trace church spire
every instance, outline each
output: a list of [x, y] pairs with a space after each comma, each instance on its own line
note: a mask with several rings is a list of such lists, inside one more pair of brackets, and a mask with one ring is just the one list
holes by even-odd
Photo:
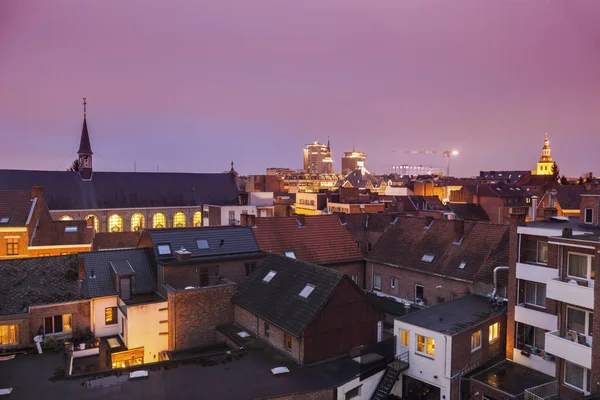
[[92, 157], [93, 153], [91, 147], [86, 118], [87, 114], [87, 104], [85, 96], [83, 99], [84, 115], [83, 113], [84, 118], [78, 153], [79, 172], [83, 180], [90, 180], [92, 175]]

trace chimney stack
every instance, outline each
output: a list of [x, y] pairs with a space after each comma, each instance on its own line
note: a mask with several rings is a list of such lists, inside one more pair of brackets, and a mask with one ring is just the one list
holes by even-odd
[[562, 233], [562, 237], [565, 238], [572, 238], [573, 236], [573, 232], [572, 228], [563, 228]]
[[175, 259], [178, 261], [182, 261], [189, 260], [191, 257], [191, 252], [187, 251], [185, 248], [181, 247], [180, 249], [174, 252], [175, 254]]
[[83, 281], [85, 278], [85, 259], [82, 257], [78, 259], [78, 276], [80, 281]]
[[531, 216], [530, 216], [532, 221], [536, 221], [537, 219], [537, 212], [538, 200], [538, 196], [532, 196], [531, 199]]
[[32, 199], [38, 197], [36, 198], [43, 199], [44, 197], [44, 188], [41, 186], [33, 186], [31, 192], [32, 192], [31, 197]]
[[555, 208], [544, 208], [544, 220], [549, 220], [553, 217], [557, 216], [558, 214], [558, 210]]
[[256, 216], [252, 214], [241, 214], [240, 217], [240, 225], [243, 226], [250, 227], [254, 227], [255, 225], [255, 220]]

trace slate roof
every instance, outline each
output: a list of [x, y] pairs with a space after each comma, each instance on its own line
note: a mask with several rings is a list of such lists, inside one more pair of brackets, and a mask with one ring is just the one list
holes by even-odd
[[448, 203], [447, 206], [449, 210], [455, 213], [458, 219], [469, 220], [474, 220], [489, 221], [489, 216], [481, 206], [477, 204], [471, 203]]
[[135, 248], [140, 238], [141, 232], [97, 232], [94, 236], [92, 246], [93, 250], [110, 250], [130, 248]]
[[479, 180], [488, 180], [503, 181], [509, 183], [516, 183], [531, 173], [529, 170], [523, 171], [515, 170], [510, 171], [480, 171], [480, 175], [476, 178]]
[[573, 210], [573, 209], [580, 210], [580, 198], [581, 194], [588, 193], [585, 186], [581, 185], [563, 185], [555, 187], [556, 193], [556, 199], [562, 209]]
[[[296, 337], [300, 337], [302, 333], [330, 298], [345, 275], [334, 269], [304, 262], [283, 256], [269, 255], [259, 264], [255, 270], [238, 289], [232, 298], [232, 302], [248, 310], [282, 329]], [[306, 300], [298, 295], [307, 284], [316, 286]], [[276, 271], [275, 276], [267, 283], [262, 280], [271, 271]]]
[[128, 276], [135, 275], [135, 270], [134, 272], [133, 268], [128, 260], [114, 260], [109, 262], [113, 271], [116, 275]]
[[87, 126], [86, 118], [84, 117], [82, 132], [79, 149], [77, 153], [80, 154], [93, 154], [92, 152], [90, 140], [88, 131]]
[[308, 262], [321, 265], [362, 260], [362, 256], [352, 236], [336, 215], [276, 217], [268, 218], [256, 218], [253, 230], [260, 249], [264, 251], [283, 255], [286, 251], [293, 251], [298, 259]]
[[528, 196], [528, 192], [524, 189], [516, 185], [512, 184], [501, 184], [485, 184], [479, 185], [479, 187], [475, 189], [477, 194], [481, 197], [519, 197], [524, 198]]
[[26, 307], [30, 306], [56, 304], [84, 299], [82, 287], [78, 279], [78, 260], [76, 255], [0, 260], [0, 292], [1, 296], [0, 307], [0, 315], [15, 314], [26, 312]]
[[[508, 265], [508, 250], [509, 226], [477, 221], [443, 220], [433, 220], [430, 225], [425, 218], [404, 216], [400, 216], [382, 235], [369, 255], [367, 259], [428, 274], [434, 274], [476, 282], [493, 283], [493, 268]], [[424, 254], [430, 254], [436, 256], [431, 263], [421, 261]], [[464, 234], [460, 230], [460, 224], [464, 224]], [[459, 268], [462, 262], [467, 262], [463, 269]]]
[[363, 168], [360, 168], [353, 171], [346, 176], [339, 185], [343, 185], [346, 182], [350, 183], [354, 188], [364, 188], [367, 184], [367, 182], [371, 182], [371, 184], [375, 187], [379, 185], [378, 179]]
[[27, 191], [25, 186], [24, 190], [0, 190], [0, 218], [9, 217], [9, 222], [0, 224], [0, 227], [21, 227], [25, 226], [32, 206], [31, 191], [31, 186]]
[[[149, 235], [156, 256], [161, 262], [166, 261], [173, 261], [174, 255], [164, 256], [159, 255], [157, 249], [157, 245], [162, 244], [170, 244], [172, 253], [183, 248], [191, 253], [192, 258], [223, 256], [238, 254], [255, 253], [261, 251], [255, 238], [251, 227], [235, 226], [218, 226], [216, 227], [202, 227], [159, 229], [155, 229], [145, 230], [143, 235]], [[207, 240], [209, 249], [199, 249], [196, 240]]]
[[91, 181], [83, 181], [78, 172], [65, 171], [0, 170], [0, 190], [30, 190], [34, 186], [44, 186], [46, 202], [50, 210], [77, 210], [98, 209], [199, 206], [203, 204], [222, 205], [238, 205], [238, 190], [235, 177], [227, 173], [165, 173], [143, 172], [94, 172]]
[[[35, 230], [31, 242], [31, 246], [69, 245], [74, 245], [78, 244], [91, 246], [93, 238], [93, 229], [88, 227], [86, 221], [41, 221], [39, 225]], [[65, 227], [77, 227], [77, 232], [69, 232], [65, 231]]]
[[453, 336], [478, 325], [489, 319], [502, 314], [506, 312], [506, 308], [492, 303], [488, 297], [476, 294], [472, 294], [449, 301], [443, 302], [399, 318], [400, 321], [406, 323], [448, 335]]
[[[156, 280], [153, 253], [148, 249], [128, 249], [126, 250], [98, 251], [94, 252], [80, 253], [79, 257], [84, 259], [84, 266], [86, 275], [83, 284], [84, 293], [86, 298], [90, 298], [117, 295], [112, 269], [114, 264], [119, 269], [124, 266], [124, 261], [128, 261], [134, 272], [135, 278], [135, 286], [132, 294], [151, 293], [156, 290]], [[90, 278], [93, 269], [94, 278]]]
[[339, 217], [342, 222], [346, 225], [347, 229], [351, 232], [361, 231], [382, 232], [394, 221], [397, 215], [395, 214], [369, 213], [354, 213], [352, 214], [340, 214]]

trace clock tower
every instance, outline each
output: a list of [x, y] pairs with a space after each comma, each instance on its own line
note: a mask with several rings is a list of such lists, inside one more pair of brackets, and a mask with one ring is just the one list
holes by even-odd
[[83, 180], [91, 180], [92, 176], [92, 157], [93, 153], [91, 147], [90, 140], [87, 127], [86, 116], [86, 108], [87, 104], [85, 96], [83, 99], [84, 112], [83, 116], [84, 116], [82, 131], [81, 135], [80, 144], [78, 152], [79, 174]]
[[537, 164], [537, 168], [534, 175], [553, 175], [553, 168], [554, 162], [551, 156], [551, 150], [547, 132], [545, 137], [544, 144], [542, 150], [542, 154]]

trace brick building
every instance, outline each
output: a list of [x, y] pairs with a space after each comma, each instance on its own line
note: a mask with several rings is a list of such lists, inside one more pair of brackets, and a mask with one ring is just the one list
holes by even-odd
[[339, 218], [344, 223], [354, 240], [358, 248], [364, 256], [370, 253], [376, 243], [391, 223], [396, 219], [397, 215], [393, 214], [365, 213], [363, 214], [340, 214]]
[[376, 291], [405, 300], [426, 305], [432, 305], [471, 293], [490, 294], [494, 287], [494, 277], [498, 279], [500, 290], [504, 292], [506, 287], [506, 275], [504, 271], [497, 274], [493, 271], [499, 267], [508, 265], [508, 247], [509, 235], [508, 226], [476, 221], [452, 220], [399, 216], [383, 234], [367, 258], [367, 276], [366, 289]]
[[459, 191], [453, 192], [449, 201], [459, 203], [471, 203], [479, 205], [484, 209], [491, 223], [508, 224], [510, 213], [521, 212], [528, 214], [531, 202], [530, 197], [532, 194], [516, 184], [496, 183], [487, 184], [465, 185]]

